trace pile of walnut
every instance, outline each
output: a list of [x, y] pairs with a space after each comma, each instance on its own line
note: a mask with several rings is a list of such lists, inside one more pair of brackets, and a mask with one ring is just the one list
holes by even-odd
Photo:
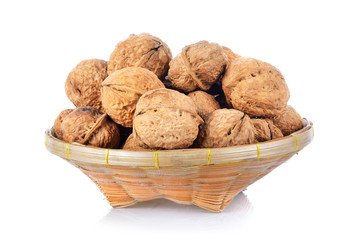
[[56, 137], [66, 142], [74, 142], [107, 148], [120, 148], [128, 150], [138, 150], [224, 147], [266, 141], [285, 136], [304, 127], [300, 115], [291, 107], [287, 105], [290, 94], [284, 78], [278, 69], [267, 63], [251, 58], [242, 57], [226, 47], [204, 41], [185, 46], [180, 54], [173, 58], [169, 46], [158, 38], [148, 34], [131, 35], [125, 40], [117, 44], [108, 61], [92, 59], [82, 61], [70, 72], [66, 80], [65, 89], [67, 96], [77, 108], [62, 111], [55, 121], [53, 131]]

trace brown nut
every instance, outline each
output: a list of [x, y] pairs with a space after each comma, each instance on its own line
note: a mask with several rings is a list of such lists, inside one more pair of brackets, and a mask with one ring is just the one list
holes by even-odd
[[56, 119], [54, 123], [53, 130], [54, 134], [57, 138], [62, 140], [62, 134], [60, 128], [63, 121], [65, 117], [73, 111], [73, 109], [64, 109], [66, 110], [61, 111], [57, 118]]
[[79, 107], [66, 116], [61, 125], [61, 129], [63, 140], [70, 143], [75, 142], [82, 144], [87, 144], [92, 145], [97, 147], [110, 148], [118, 148], [120, 141], [120, 135], [118, 125], [111, 120], [107, 115], [108, 114], [103, 114], [98, 110], [92, 107]]
[[132, 133], [127, 139], [125, 143], [122, 148], [122, 149], [126, 150], [139, 151], [144, 151], [148, 150], [148, 146], [146, 145], [142, 142], [135, 138], [134, 137]]
[[141, 97], [136, 106], [133, 124], [133, 131], [134, 137], [141, 141], [151, 149], [169, 149], [186, 148], [192, 145], [198, 134], [198, 125], [203, 122], [202, 118], [197, 114], [196, 107], [191, 98], [177, 91], [168, 89], [157, 89], [145, 93]]
[[230, 49], [228, 47], [222, 46], [222, 48], [228, 59], [228, 65], [234, 61], [235, 59], [239, 59], [241, 56], [235, 53]]
[[201, 125], [200, 129], [200, 133], [197, 140], [196, 146], [204, 148], [208, 148], [225, 147], [246, 144], [250, 144], [255, 142], [254, 127], [250, 120], [249, 116], [240, 111], [233, 109], [218, 109], [211, 113], [207, 118], [204, 124]]
[[146, 33], [141, 34], [137, 35], [131, 34], [127, 39], [123, 41], [118, 43], [115, 49], [111, 55], [108, 64], [108, 75], [120, 69], [127, 67], [139, 67], [146, 68], [154, 73], [162, 80], [163, 80], [167, 73], [169, 67], [169, 63], [172, 58], [172, 55], [168, 45], [156, 37]]
[[255, 59], [242, 57], [231, 63], [224, 76], [222, 82], [222, 87], [228, 103], [238, 110], [242, 111], [251, 116], [256, 117], [273, 117], [279, 114], [283, 108], [285, 108], [290, 95], [287, 85], [284, 78], [278, 69], [267, 63]]
[[116, 71], [107, 77], [102, 84], [102, 103], [105, 110], [112, 119], [117, 123], [125, 127], [132, 127], [133, 117], [138, 100], [144, 93], [150, 90], [160, 88], [164, 88], [163, 84], [156, 75], [147, 69], [138, 67], [129, 67]]
[[218, 109], [220, 109], [219, 103], [217, 102], [213, 96], [205, 92], [201, 91], [195, 91], [188, 94], [188, 95], [193, 101], [196, 107], [197, 112], [199, 116], [201, 116], [205, 121], [205, 119], [209, 114]]
[[194, 44], [189, 45], [183, 48], [182, 52], [173, 59], [170, 63], [170, 68], [168, 74], [169, 79], [174, 88], [186, 92], [190, 92], [198, 88], [204, 90], [208, 90], [217, 81], [224, 71], [228, 62], [227, 58], [221, 46], [215, 43], [210, 43], [206, 41], [201, 41]]
[[298, 114], [294, 108], [288, 105], [280, 114], [276, 116], [272, 119], [275, 126], [277, 126], [282, 132], [284, 136], [288, 135], [294, 132], [303, 128], [303, 124], [301, 116]]
[[103, 60], [95, 59], [87, 59], [89, 60], [84, 60], [77, 64], [75, 68], [70, 72], [66, 80], [65, 85], [65, 90], [66, 94], [72, 103], [77, 107], [91, 106], [96, 108], [104, 112], [101, 101], [101, 84], [106, 77], [108, 76], [107, 71], [107, 62]]
[[278, 138], [283, 137], [283, 135], [280, 129], [276, 127], [270, 119], [251, 119], [252, 124], [253, 123], [255, 130], [255, 136], [256, 142], [261, 142], [270, 140]]

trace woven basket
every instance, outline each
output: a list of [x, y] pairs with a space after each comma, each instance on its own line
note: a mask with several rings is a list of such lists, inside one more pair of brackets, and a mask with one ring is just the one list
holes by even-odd
[[45, 143], [48, 150], [52, 153], [70, 162], [88, 176], [99, 188], [109, 201], [112, 207], [126, 207], [141, 201], [145, 201], [160, 198], [165, 198], [181, 204], [194, 204], [202, 208], [215, 212], [221, 212], [237, 194], [287, 160], [310, 143], [313, 137], [313, 126], [311, 122], [303, 118], [304, 128], [286, 137], [261, 143], [222, 148], [145, 151], [131, 151], [115, 149], [105, 149], [73, 143], [69, 144], [54, 137], [51, 130], [46, 131]]

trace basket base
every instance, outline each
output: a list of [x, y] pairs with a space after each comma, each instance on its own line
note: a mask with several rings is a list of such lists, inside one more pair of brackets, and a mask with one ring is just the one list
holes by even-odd
[[138, 202], [146, 201], [160, 198], [164, 198], [180, 204], [193, 204], [207, 210], [214, 212], [221, 212], [231, 201], [234, 197], [248, 186], [263, 177], [292, 156], [294, 154], [290, 154], [274, 159], [261, 159], [234, 163], [222, 165], [211, 165], [192, 168], [174, 169], [152, 168], [135, 168], [131, 167], [98, 165], [79, 162], [71, 162], [90, 178], [98, 187], [106, 197], [112, 207], [117, 208], [127, 207], [133, 205]]

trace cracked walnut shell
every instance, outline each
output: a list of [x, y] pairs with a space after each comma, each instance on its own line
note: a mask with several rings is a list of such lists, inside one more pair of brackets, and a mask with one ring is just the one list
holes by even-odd
[[267, 63], [255, 59], [242, 57], [230, 64], [222, 80], [222, 87], [228, 103], [233, 106], [233, 108], [244, 112], [253, 117], [273, 117], [279, 114], [283, 108], [285, 108], [290, 95], [287, 85], [284, 78], [278, 69]]
[[81, 144], [85, 144], [92, 145], [97, 147], [110, 148], [118, 148], [120, 141], [120, 135], [118, 125], [109, 118], [106, 113], [102, 114], [99, 110], [92, 107], [79, 107], [66, 116], [63, 121], [60, 128], [62, 133], [62, 137], [65, 142], [76, 142]]
[[116, 71], [107, 77], [102, 84], [102, 103], [105, 110], [112, 119], [117, 123], [125, 127], [132, 127], [133, 117], [138, 100], [144, 93], [150, 90], [160, 88], [164, 88], [163, 84], [156, 75], [147, 69], [139, 67], [129, 67]]
[[66, 80], [65, 85], [65, 90], [66, 94], [70, 100], [76, 107], [80, 107], [89, 106], [94, 107], [104, 112], [101, 101], [101, 84], [106, 77], [108, 76], [107, 71], [107, 62], [103, 60], [95, 59], [87, 59], [89, 60], [84, 60], [77, 64], [75, 68], [70, 72]]
[[198, 115], [199, 115], [205, 120], [208, 115], [214, 111], [218, 109], [220, 109], [219, 103], [217, 102], [213, 96], [205, 92], [201, 91], [195, 91], [188, 94], [188, 95], [193, 101], [196, 107]]
[[272, 118], [274, 125], [278, 127], [282, 132], [285, 136], [303, 128], [303, 124], [301, 116], [298, 114], [294, 108], [288, 105], [281, 113], [273, 118]]
[[136, 106], [133, 124], [133, 136], [146, 145], [151, 149], [170, 149], [187, 148], [192, 145], [198, 134], [199, 128], [199, 124], [203, 122], [202, 118], [197, 114], [196, 107], [191, 98], [177, 91], [168, 89], [157, 89], [148, 92], [142, 95]]
[[205, 123], [201, 125], [200, 129], [200, 133], [196, 142], [196, 146], [204, 148], [208, 148], [225, 147], [246, 144], [251, 144], [255, 142], [254, 127], [248, 115], [247, 115], [240, 111], [233, 109], [218, 109], [211, 113], [206, 119]]
[[120, 69], [127, 67], [141, 67], [146, 68], [157, 75], [160, 79], [164, 79], [167, 73], [169, 67], [169, 63], [172, 58], [172, 55], [168, 45], [156, 37], [146, 33], [141, 34], [137, 35], [131, 34], [127, 39], [123, 41], [118, 43], [115, 49], [111, 55], [108, 64], [108, 75]]
[[220, 77], [223, 73], [228, 63], [227, 57], [224, 52], [221, 46], [215, 43], [210, 43], [206, 41], [202, 41], [189, 45], [183, 48], [182, 52], [173, 59], [170, 63], [170, 68], [168, 74], [169, 79], [174, 88], [186, 92], [190, 92], [198, 88], [202, 90], [208, 90]]
[[278, 138], [283, 137], [283, 135], [280, 129], [276, 127], [270, 119], [251, 119], [252, 124], [253, 123], [255, 130], [255, 138], [257, 142], [261, 142], [270, 140]]

